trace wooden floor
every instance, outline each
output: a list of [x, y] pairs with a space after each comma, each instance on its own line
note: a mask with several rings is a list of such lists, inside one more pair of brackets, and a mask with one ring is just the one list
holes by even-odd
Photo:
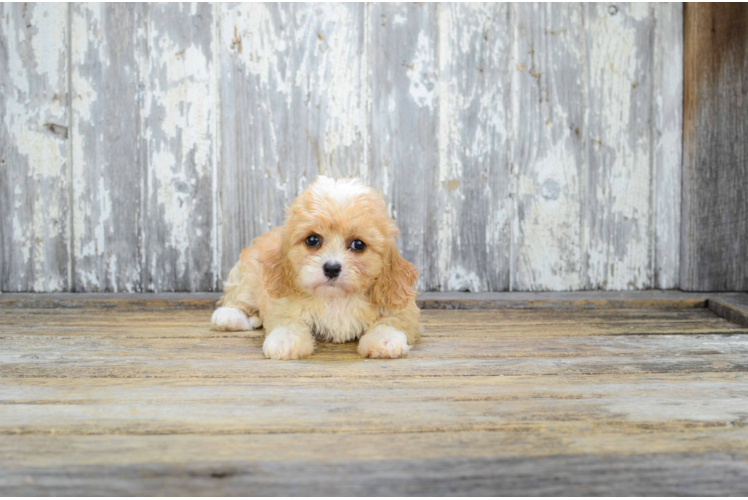
[[262, 332], [222, 333], [209, 330], [210, 302], [116, 301], [105, 307], [93, 302], [46, 304], [0, 299], [0, 495], [748, 495], [748, 329], [718, 316], [701, 301], [669, 303], [666, 309], [631, 301], [637, 308], [565, 308], [423, 311], [424, 337], [404, 360], [362, 360], [352, 344], [320, 344], [312, 358], [296, 362], [270, 361], [261, 356]]

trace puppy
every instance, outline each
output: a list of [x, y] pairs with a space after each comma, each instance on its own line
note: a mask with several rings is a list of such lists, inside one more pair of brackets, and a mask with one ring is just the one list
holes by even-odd
[[419, 312], [413, 288], [418, 272], [397, 251], [395, 239], [399, 232], [393, 220], [388, 216], [383, 197], [356, 179], [335, 179], [320, 176], [288, 206], [285, 224], [253, 240], [253, 245], [245, 248], [225, 283], [225, 293], [212, 317], [212, 324], [215, 329], [227, 331], [250, 330], [264, 325], [267, 334], [263, 346], [263, 354], [269, 358], [286, 360], [305, 358], [314, 352], [315, 338], [338, 343], [359, 339], [358, 352], [365, 358], [394, 358], [405, 356], [419, 337]]

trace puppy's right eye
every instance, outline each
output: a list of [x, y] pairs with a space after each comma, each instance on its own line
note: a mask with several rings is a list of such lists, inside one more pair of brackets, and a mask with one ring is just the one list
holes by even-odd
[[305, 239], [305, 242], [308, 247], [317, 247], [321, 244], [321, 240], [319, 236], [312, 234]]

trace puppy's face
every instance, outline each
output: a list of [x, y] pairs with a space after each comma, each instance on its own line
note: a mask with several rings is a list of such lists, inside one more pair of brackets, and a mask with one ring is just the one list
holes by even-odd
[[382, 199], [375, 191], [353, 180], [338, 180], [320, 178], [298, 197], [292, 206], [286, 226], [288, 241], [287, 257], [293, 269], [297, 286], [306, 292], [332, 297], [363, 293], [371, 288], [381, 274], [386, 253], [394, 242], [394, 226], [388, 216]]
[[377, 192], [354, 179], [337, 180], [320, 177], [296, 199], [289, 209], [288, 218], [284, 228], [280, 267], [286, 270], [279, 279], [286, 279], [285, 287], [295, 289], [303, 293], [329, 297], [343, 297], [348, 295], [369, 293], [375, 302], [394, 307], [404, 307], [406, 301], [415, 294], [412, 289], [417, 275], [411, 265], [401, 257], [396, 248], [395, 239], [398, 233], [396, 226], [387, 213], [384, 201]]

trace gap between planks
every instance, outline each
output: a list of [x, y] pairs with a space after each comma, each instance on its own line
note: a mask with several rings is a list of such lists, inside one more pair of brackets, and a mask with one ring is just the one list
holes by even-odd
[[[604, 308], [683, 308], [706, 307], [709, 297], [731, 296], [740, 294], [721, 294], [655, 290], [651, 291], [611, 292], [594, 291], [588, 292], [497, 292], [475, 293], [445, 292], [423, 292], [418, 295], [418, 306], [423, 309], [528, 309], [549, 308], [553, 309]], [[96, 307], [134, 309], [212, 309], [222, 293], [197, 292], [193, 293], [128, 293], [8, 293], [0, 294], [0, 308], [63, 308]]]
[[[538, 309], [678, 309], [707, 308], [719, 316], [748, 328], [748, 293], [736, 293], [686, 292], [671, 290], [653, 290], [649, 291], [612, 292], [594, 291], [572, 292], [487, 292], [483, 293], [431, 292], [419, 293], [418, 304], [422, 310], [436, 309], [457, 310]], [[221, 293], [200, 292], [196, 293], [161, 293], [157, 294], [139, 293], [112, 293], [108, 294], [92, 293], [48, 293], [44, 294], [22, 293], [0, 294], [0, 309], [59, 309], [95, 307], [110, 310], [212, 310]]]

